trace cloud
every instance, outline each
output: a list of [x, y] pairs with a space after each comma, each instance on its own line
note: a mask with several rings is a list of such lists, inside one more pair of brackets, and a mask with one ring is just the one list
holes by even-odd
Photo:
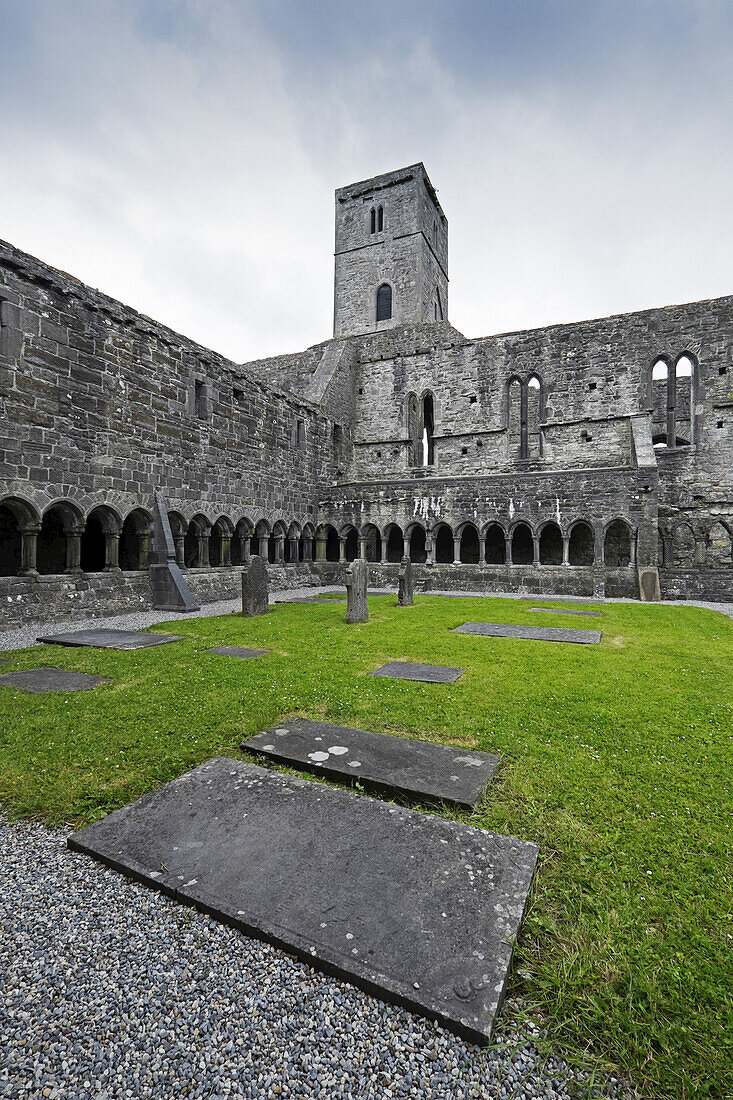
[[293, 350], [329, 337], [332, 324], [333, 188], [423, 159], [450, 221], [451, 320], [470, 336], [733, 292], [731, 261], [731, 18], [727, 5], [712, 3], [482, 3], [402, 0], [401, 4], [210, 0], [37, 0], [3, 5], [0, 28], [8, 56], [0, 179], [0, 236], [238, 361]]

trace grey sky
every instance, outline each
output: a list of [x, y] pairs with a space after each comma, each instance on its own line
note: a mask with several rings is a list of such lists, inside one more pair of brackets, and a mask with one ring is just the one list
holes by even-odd
[[727, 2], [491, 0], [394, 0], [390, 3], [334, 0], [0, 0], [3, 141], [0, 159], [0, 236], [238, 361], [295, 349], [329, 337], [332, 329], [333, 190], [344, 184], [423, 159], [450, 222], [450, 319], [469, 336], [733, 293], [733, 5]]

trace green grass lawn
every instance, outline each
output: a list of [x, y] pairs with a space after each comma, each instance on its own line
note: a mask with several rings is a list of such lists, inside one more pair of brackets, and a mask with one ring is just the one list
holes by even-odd
[[[43, 647], [18, 652], [4, 670], [50, 665], [108, 676], [114, 682], [90, 692], [34, 696], [1, 689], [0, 800], [11, 815], [78, 824], [94, 820], [216, 754], [238, 755], [239, 741], [290, 713], [500, 753], [505, 761], [498, 780], [471, 823], [538, 843], [542, 856], [516, 956], [516, 971], [510, 990], [547, 1022], [553, 1043], [576, 1056], [585, 1052], [630, 1075], [654, 1097], [730, 1097], [733, 1093], [733, 929], [731, 925], [733, 708], [733, 620], [694, 608], [607, 604], [600, 619], [532, 614], [526, 601], [418, 597], [414, 608], [397, 608], [394, 596], [370, 597], [370, 623], [346, 627], [343, 605], [279, 605], [266, 616], [244, 620], [235, 616], [180, 621], [155, 628], [184, 635], [182, 643], [131, 652]], [[598, 647], [452, 635], [448, 629], [469, 620], [603, 629]], [[371, 678], [367, 673], [392, 658], [465, 667], [465, 676], [450, 686]], [[272, 649], [266, 658], [242, 661], [203, 652], [221, 643]]]

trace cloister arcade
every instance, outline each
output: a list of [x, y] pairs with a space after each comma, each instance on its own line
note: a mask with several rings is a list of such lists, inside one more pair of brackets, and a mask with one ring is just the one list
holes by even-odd
[[[257, 552], [270, 563], [284, 566], [306, 562], [350, 562], [360, 556], [373, 563], [398, 563], [406, 553], [415, 564], [455, 565], [589, 567], [621, 568], [636, 565], [636, 530], [620, 516], [600, 529], [582, 518], [564, 526], [550, 520], [534, 525], [520, 518], [507, 527], [493, 519], [481, 525], [468, 521], [451, 525], [443, 520], [429, 527], [414, 521], [403, 528], [392, 521], [381, 528], [369, 522], [358, 530], [354, 525], [314, 524], [239, 517], [236, 522], [224, 514], [212, 521], [200, 512], [188, 519], [172, 510], [169, 519], [178, 565], [184, 570], [239, 566]], [[0, 501], [0, 576], [90, 573], [119, 570], [139, 571], [147, 568], [152, 544], [152, 517], [145, 508], [134, 508], [124, 518], [108, 505], [99, 505], [85, 515], [72, 501], [51, 503], [40, 516], [30, 503], [15, 496]], [[670, 568], [692, 567], [733, 568], [733, 530], [721, 520], [711, 519], [696, 527], [684, 521], [659, 527], [659, 566]]]

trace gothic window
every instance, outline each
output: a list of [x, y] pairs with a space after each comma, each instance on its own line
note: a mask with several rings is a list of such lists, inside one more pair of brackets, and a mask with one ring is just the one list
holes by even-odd
[[661, 358], [654, 363], [651, 374], [650, 400], [652, 415], [652, 437], [655, 450], [670, 447], [689, 446], [692, 441], [694, 364], [690, 356], [683, 354], [677, 360], [672, 370], [666, 360]]
[[434, 451], [434, 403], [433, 396], [429, 393], [424, 396], [422, 404], [422, 446], [421, 465], [426, 466], [434, 465], [435, 460]]
[[305, 443], [305, 421], [302, 419], [297, 419], [296, 424], [295, 440], [297, 448], [302, 448]]
[[380, 205], [377, 210], [377, 232], [382, 232], [384, 227], [384, 213], [383, 206]]
[[406, 400], [406, 422], [408, 441], [408, 466], [414, 466], [420, 464], [421, 446], [421, 440], [417, 398], [414, 393], [408, 393]]
[[510, 381], [508, 391], [507, 427], [509, 440], [509, 458], [523, 460], [542, 457], [542, 441], [540, 423], [542, 412], [542, 388], [540, 379], [533, 375], [527, 380], [515, 378]]
[[379, 322], [391, 319], [392, 315], [392, 289], [389, 285], [385, 283], [378, 288], [376, 302], [376, 321]]
[[373, 234], [376, 232], [376, 209], [372, 208], [370, 212], [370, 233]]
[[196, 380], [194, 388], [194, 407], [196, 417], [200, 419], [206, 419], [208, 415], [208, 402], [207, 387], [205, 382], [201, 380]]

